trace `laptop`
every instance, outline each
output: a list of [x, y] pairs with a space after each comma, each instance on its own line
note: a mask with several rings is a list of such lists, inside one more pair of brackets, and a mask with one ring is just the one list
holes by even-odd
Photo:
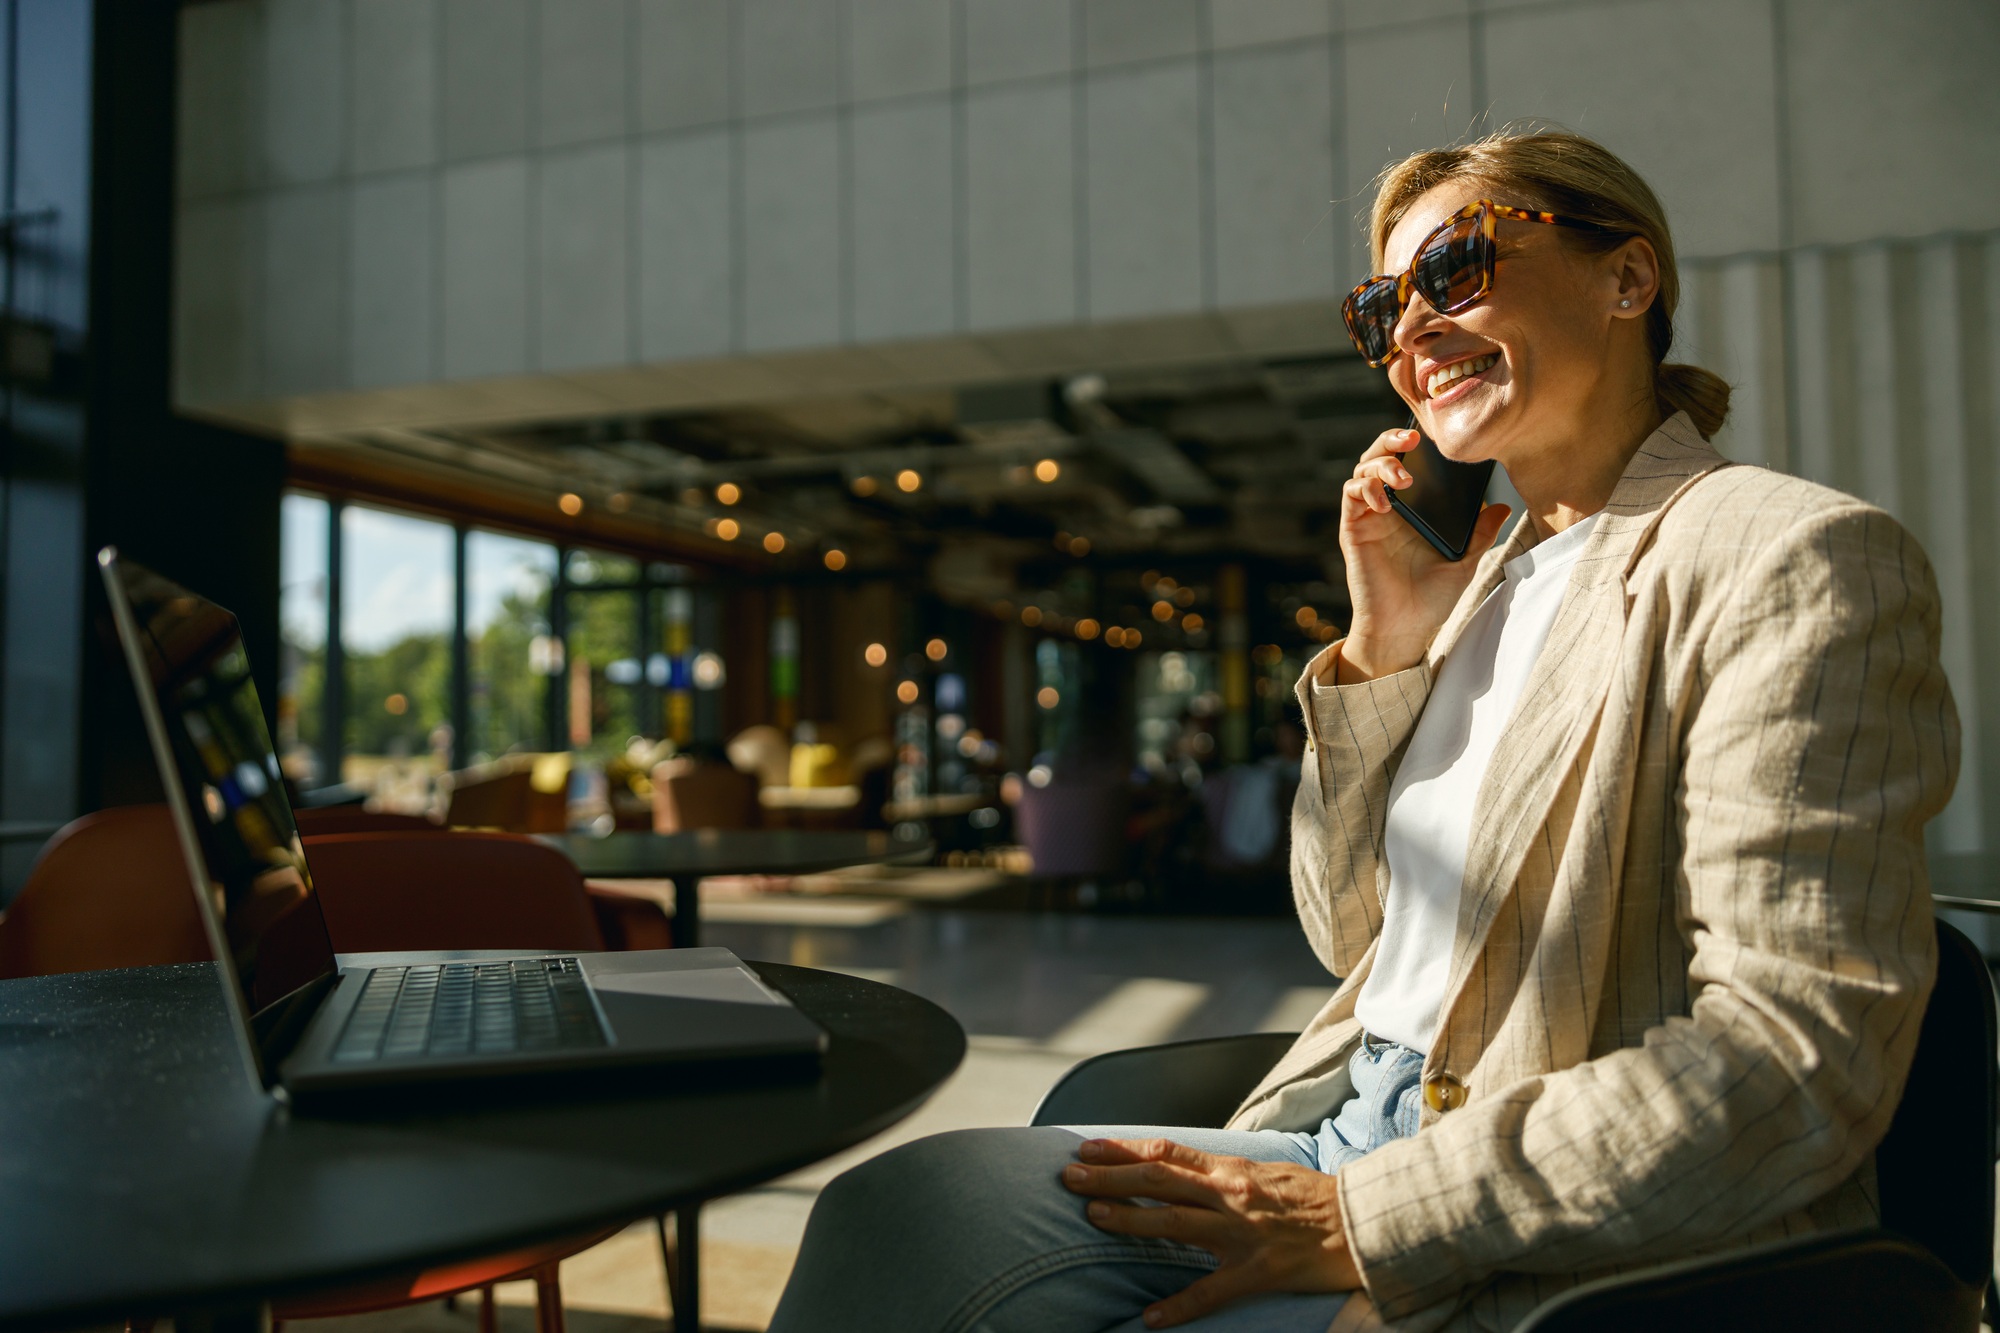
[[653, 1071], [648, 1085], [745, 1069], [814, 1069], [826, 1043], [825, 1033], [724, 948], [574, 954], [532, 951], [335, 956], [254, 686], [237, 620], [230, 612], [105, 548], [97, 559], [248, 1073], [258, 1086], [284, 1101], [367, 1098], [376, 1090], [409, 1093], [496, 1078], [597, 1081], [599, 1074]]

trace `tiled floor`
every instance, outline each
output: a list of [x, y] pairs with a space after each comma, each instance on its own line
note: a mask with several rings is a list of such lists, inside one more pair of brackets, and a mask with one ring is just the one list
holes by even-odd
[[[704, 1325], [722, 1329], [762, 1329], [774, 1307], [818, 1189], [846, 1166], [913, 1137], [952, 1128], [1025, 1124], [1046, 1088], [1078, 1058], [1101, 1051], [1178, 1038], [1300, 1027], [1330, 994], [1332, 981], [1309, 952], [1294, 921], [1271, 919], [1113, 917], [923, 908], [883, 919], [847, 925], [705, 920], [705, 942], [733, 948], [740, 956], [841, 970], [903, 986], [941, 1004], [963, 1023], [971, 1037], [967, 1062], [926, 1107], [875, 1141], [750, 1193], [713, 1204], [704, 1211]], [[657, 1238], [646, 1222], [564, 1265], [564, 1295], [572, 1333], [631, 1333], [662, 1328], [666, 1306]], [[393, 1314], [301, 1323], [313, 1333], [470, 1333], [475, 1321], [469, 1304], [452, 1313], [435, 1304]], [[504, 1333], [524, 1333], [532, 1327], [531, 1290], [524, 1285], [502, 1291]]]

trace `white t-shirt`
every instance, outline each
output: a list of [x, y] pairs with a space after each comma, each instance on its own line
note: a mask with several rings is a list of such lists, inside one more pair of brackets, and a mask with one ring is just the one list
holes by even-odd
[[1369, 1034], [1426, 1053], [1434, 1036], [1444, 1001], [1466, 866], [1474, 801], [1493, 753], [1556, 619], [1572, 567], [1597, 518], [1593, 514], [1506, 563], [1503, 581], [1488, 595], [1441, 666], [1391, 787], [1386, 818], [1386, 853], [1390, 875], [1382, 936], [1372, 969], [1357, 999], [1356, 1014]]

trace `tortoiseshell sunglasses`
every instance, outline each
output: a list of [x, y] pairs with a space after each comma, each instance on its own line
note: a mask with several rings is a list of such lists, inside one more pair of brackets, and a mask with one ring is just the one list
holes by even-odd
[[1373, 276], [1352, 290], [1343, 302], [1342, 313], [1351, 338], [1371, 367], [1383, 367], [1397, 354], [1394, 331], [1414, 290], [1441, 314], [1454, 314], [1476, 304], [1491, 292], [1494, 277], [1496, 220], [1501, 218], [1600, 232], [1613, 230], [1602, 225], [1479, 200], [1437, 227], [1418, 248], [1408, 269], [1402, 274]]

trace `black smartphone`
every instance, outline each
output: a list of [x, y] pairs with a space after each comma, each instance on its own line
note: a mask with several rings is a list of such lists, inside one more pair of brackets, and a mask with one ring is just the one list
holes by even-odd
[[1421, 432], [1413, 415], [1410, 428], [1420, 430], [1416, 447], [1398, 456], [1413, 479], [1410, 487], [1400, 490], [1384, 487], [1392, 507], [1444, 558], [1456, 562], [1465, 556], [1495, 465], [1492, 460], [1471, 464], [1456, 462], [1444, 456], [1435, 443]]

